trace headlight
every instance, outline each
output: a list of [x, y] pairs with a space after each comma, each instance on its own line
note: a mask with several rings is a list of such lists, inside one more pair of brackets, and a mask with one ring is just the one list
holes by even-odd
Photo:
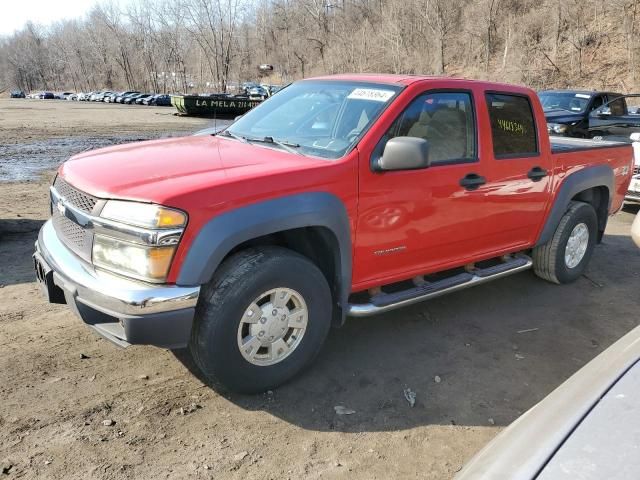
[[116, 200], [108, 200], [100, 213], [100, 218], [106, 220], [101, 225], [98, 220], [93, 244], [92, 259], [94, 266], [126, 276], [146, 281], [158, 283], [165, 281], [177, 246], [187, 221], [187, 215], [182, 211], [158, 205]]
[[187, 218], [185, 214], [177, 210], [152, 204], [148, 204], [124, 201], [108, 200], [100, 213], [101, 217], [137, 226], [151, 228], [172, 228], [181, 227], [186, 224]]
[[569, 127], [565, 124], [549, 123], [547, 125], [548, 131], [549, 133], [553, 133], [562, 134], [566, 133]]
[[148, 246], [131, 243], [99, 234], [95, 234], [93, 248], [93, 264], [111, 271], [142, 280], [161, 282], [166, 279], [176, 246]]

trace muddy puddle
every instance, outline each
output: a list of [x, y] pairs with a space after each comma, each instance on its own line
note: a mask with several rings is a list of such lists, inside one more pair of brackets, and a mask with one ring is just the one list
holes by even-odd
[[138, 141], [185, 135], [185, 133], [165, 134], [156, 134], [152, 133], [135, 135], [96, 137], [83, 137], [79, 136], [56, 138], [13, 144], [0, 144], [0, 182], [6, 182], [25, 181], [38, 179], [41, 172], [54, 169], [61, 163], [76, 154], [86, 151], [109, 146]]

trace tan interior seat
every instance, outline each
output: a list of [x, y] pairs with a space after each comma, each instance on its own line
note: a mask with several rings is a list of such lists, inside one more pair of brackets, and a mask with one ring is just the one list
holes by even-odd
[[423, 111], [418, 120], [409, 130], [407, 134], [409, 136], [423, 138], [429, 142], [429, 155], [432, 162], [453, 159], [465, 158], [467, 146], [466, 131], [466, 120], [464, 112], [457, 109], [442, 107], [431, 113]]

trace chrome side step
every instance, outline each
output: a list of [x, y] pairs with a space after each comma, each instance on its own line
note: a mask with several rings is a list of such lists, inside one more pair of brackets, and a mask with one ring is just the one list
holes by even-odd
[[466, 272], [462, 273], [434, 282], [428, 282], [399, 292], [389, 293], [381, 292], [372, 296], [369, 303], [359, 304], [350, 303], [346, 314], [356, 317], [364, 317], [382, 313], [460, 290], [483, 283], [494, 280], [529, 269], [533, 263], [531, 258], [525, 255], [518, 254], [507, 258], [501, 264], [481, 269], [470, 269]]

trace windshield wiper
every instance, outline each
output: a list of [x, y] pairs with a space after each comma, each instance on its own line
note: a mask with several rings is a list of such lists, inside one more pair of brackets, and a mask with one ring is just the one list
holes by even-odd
[[221, 135], [230, 137], [241, 141], [245, 143], [247, 143], [247, 138], [233, 133], [227, 130], [224, 130], [213, 135]]
[[245, 141], [253, 143], [261, 143], [277, 145], [278, 146], [290, 153], [293, 153], [299, 155], [303, 155], [295, 149], [300, 148], [301, 145], [295, 143], [284, 141], [277, 140], [270, 136], [266, 136], [264, 137], [242, 137]]

